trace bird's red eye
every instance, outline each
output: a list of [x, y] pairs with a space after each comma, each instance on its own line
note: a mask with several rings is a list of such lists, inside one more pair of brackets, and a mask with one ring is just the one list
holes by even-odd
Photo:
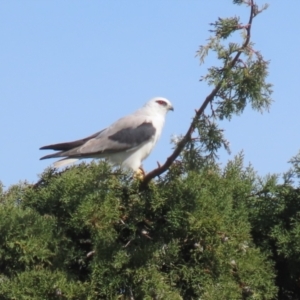
[[157, 100], [156, 102], [161, 105], [163, 106], [167, 106], [167, 103], [165, 101], [161, 100]]

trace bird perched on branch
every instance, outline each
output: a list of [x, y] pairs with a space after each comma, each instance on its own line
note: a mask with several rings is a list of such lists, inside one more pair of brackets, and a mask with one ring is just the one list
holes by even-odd
[[167, 112], [174, 109], [170, 101], [165, 98], [160, 97], [156, 97], [147, 102], [144, 106], [132, 114], [124, 117], [118, 120], [108, 127], [92, 135], [82, 139], [71, 142], [53, 144], [41, 147], [40, 150], [54, 150], [58, 152], [44, 156], [40, 159], [57, 158], [62, 158], [54, 163], [54, 167], [60, 167], [74, 162], [79, 159], [90, 158], [106, 158], [114, 165], [119, 165], [131, 169], [136, 172], [141, 166], [142, 161], [148, 156], [153, 149], [161, 134]]

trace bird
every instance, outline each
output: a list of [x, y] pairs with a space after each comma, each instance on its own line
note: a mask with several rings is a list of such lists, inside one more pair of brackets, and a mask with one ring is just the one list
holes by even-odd
[[76, 141], [47, 145], [40, 148], [40, 150], [53, 150], [57, 152], [43, 156], [41, 160], [52, 158], [61, 158], [53, 164], [57, 168], [73, 163], [78, 160], [88, 158], [106, 158], [113, 166], [118, 165], [138, 173], [140, 169], [143, 174], [142, 161], [147, 158], [156, 144], [161, 134], [164, 125], [167, 112], [174, 110], [172, 103], [168, 99], [161, 97], [155, 97], [150, 100], [142, 107], [131, 114], [121, 118], [108, 127], [85, 138]]

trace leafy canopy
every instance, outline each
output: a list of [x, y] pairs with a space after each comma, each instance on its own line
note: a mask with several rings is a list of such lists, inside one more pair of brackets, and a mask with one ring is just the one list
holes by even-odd
[[[215, 53], [220, 66], [211, 66], [201, 80], [212, 86], [212, 91], [198, 108], [185, 135], [178, 137], [174, 143], [174, 151], [163, 165], [148, 173], [142, 183], [122, 170], [114, 170], [105, 162], [78, 165], [61, 172], [48, 167], [36, 185], [22, 184], [12, 186], [6, 193], [0, 187], [0, 299], [7, 299], [228, 299], [294, 299], [299, 295], [299, 219], [298, 190], [290, 180], [299, 175], [298, 158], [293, 159], [293, 169], [284, 176], [285, 180], [283, 185], [278, 184], [276, 175], [262, 180], [250, 167], [244, 168], [241, 154], [222, 169], [217, 164], [217, 153], [221, 146], [229, 150], [229, 144], [219, 126], [221, 121], [242, 113], [247, 105], [260, 112], [268, 109], [271, 103], [271, 85], [266, 82], [268, 63], [254, 47], [250, 39], [253, 21], [266, 7], [258, 8], [254, 1], [235, 0], [233, 4], [249, 6], [249, 20], [244, 24], [236, 17], [216, 20], [211, 26], [211, 36], [206, 45], [200, 47], [197, 53], [201, 64], [209, 53]], [[242, 33], [240, 43], [230, 41], [231, 37], [238, 32]]]

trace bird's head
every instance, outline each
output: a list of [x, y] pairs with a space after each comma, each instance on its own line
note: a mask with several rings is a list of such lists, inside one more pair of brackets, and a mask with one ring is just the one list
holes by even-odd
[[148, 101], [145, 105], [145, 107], [148, 107], [156, 111], [161, 114], [165, 114], [170, 110], [174, 110], [172, 103], [167, 99], [162, 97], [155, 97]]

